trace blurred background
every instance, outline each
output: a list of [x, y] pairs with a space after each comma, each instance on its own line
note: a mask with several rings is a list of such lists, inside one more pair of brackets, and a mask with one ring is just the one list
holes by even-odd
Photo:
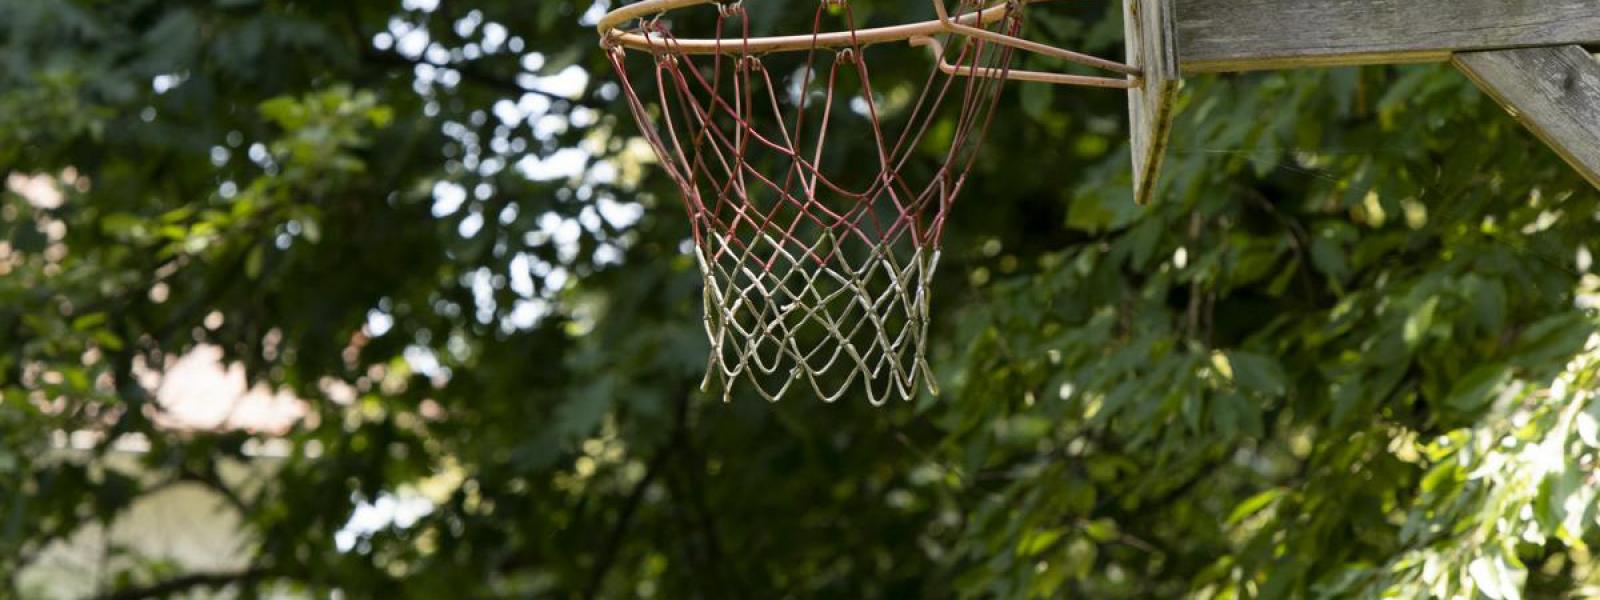
[[[610, 1], [0, 0], [0, 598], [980, 597], [1021, 598], [1579, 597], [1593, 594], [1597, 428], [1594, 241], [1600, 234], [1599, 195], [1448, 65], [1207, 76], [1187, 80], [1163, 182], [1151, 207], [1131, 203], [1124, 93], [1013, 83], [947, 228], [928, 349], [942, 393], [876, 410], [857, 397], [831, 404], [699, 391], [708, 349], [681, 198], [642, 139], [593, 30]], [[1025, 36], [1102, 56], [1121, 57], [1121, 6], [1108, 0], [1028, 7]], [[891, 97], [922, 85], [931, 62], [923, 50], [887, 45], [869, 50], [877, 92]], [[748, 0], [757, 31], [810, 32], [814, 4]], [[863, 24], [930, 19], [926, 0], [854, 2]], [[843, 136], [840, 156], [872, 152], [865, 136]], [[674, 25], [704, 27], [716, 11], [702, 6]], [[1025, 56], [1019, 67], [1059, 70], [1051, 60]]]

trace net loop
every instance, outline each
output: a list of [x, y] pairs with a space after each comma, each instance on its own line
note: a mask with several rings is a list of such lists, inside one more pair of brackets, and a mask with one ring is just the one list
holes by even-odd
[[[678, 186], [690, 221], [693, 252], [704, 282], [704, 325], [711, 347], [704, 387], [719, 384], [726, 400], [739, 382], [773, 402], [801, 388], [830, 403], [858, 389], [873, 406], [937, 389], [926, 359], [931, 293], [944, 227], [994, 116], [1004, 78], [963, 76], [940, 67], [1009, 73], [1014, 48], [964, 36], [946, 36], [925, 76], [876, 78], [866, 55], [880, 47], [854, 43], [771, 54], [751, 51], [750, 18], [741, 2], [717, 3], [715, 53], [687, 53], [660, 18], [642, 19], [628, 33], [642, 33], [655, 62], [652, 76], [633, 78], [614, 40], [608, 56], [619, 75], [624, 98], [666, 175]], [[973, 11], [993, 11], [974, 0], [961, 0], [956, 16], [1013, 37], [1022, 26], [1020, 1], [1005, 3], [1007, 14], [989, 21], [971, 19]], [[814, 40], [836, 19], [852, 35], [859, 30], [847, 0], [821, 0], [812, 20]]]

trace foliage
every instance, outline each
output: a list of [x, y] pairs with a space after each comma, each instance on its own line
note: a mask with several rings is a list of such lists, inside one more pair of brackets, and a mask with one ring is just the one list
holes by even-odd
[[[937, 298], [934, 354], [944, 396], [875, 411], [862, 404], [719, 402], [698, 390], [706, 352], [694, 266], [681, 250], [689, 232], [670, 182], [650, 164], [590, 28], [599, 9], [566, 2], [57, 1], [0, 2], [0, 176], [53, 178], [59, 205], [29, 203], [13, 185], [0, 200], [0, 573], [15, 596], [24, 570], [55, 540], [119, 518], [141, 497], [175, 485], [203, 486], [227, 498], [249, 531], [251, 564], [235, 573], [187, 573], [157, 557], [128, 556], [102, 587], [134, 598], [209, 587], [361, 597], [516, 596], [1438, 597], [1572, 597], [1595, 593], [1597, 389], [1597, 194], [1460, 75], [1440, 65], [1199, 77], [1188, 81], [1159, 202], [1143, 210], [1131, 205], [1121, 94], [1016, 84], [951, 223]], [[173, 430], [142, 373], [204, 345], [218, 348], [254, 381], [305, 399], [309, 413], [286, 432]], [[1120, 52], [1119, 7], [1079, 2], [1030, 8], [1030, 35], [1102, 55]], [[427, 500], [427, 514], [336, 541], [362, 506], [406, 496]], [[881, 77], [927, 68], [920, 52], [884, 47], [872, 56]], [[865, 21], [927, 10], [923, 0], [861, 5]], [[764, 29], [812, 18], [752, 1], [752, 17]], [[240, 485], [220, 473], [241, 462], [270, 473]], [[133, 469], [113, 458], [130, 438], [148, 443]], [[61, 452], [60, 438], [89, 432], [91, 452]], [[288, 448], [277, 460], [252, 450], [273, 438]]]

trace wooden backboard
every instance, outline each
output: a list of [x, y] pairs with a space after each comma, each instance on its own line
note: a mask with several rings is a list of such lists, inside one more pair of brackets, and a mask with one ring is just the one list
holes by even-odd
[[1452, 61], [1600, 189], [1600, 67], [1590, 55], [1600, 48], [1600, 0], [1124, 0], [1127, 63], [1145, 72], [1143, 85], [1130, 94], [1135, 199], [1143, 205], [1153, 197], [1171, 125], [1180, 75], [1275, 69]]
[[1130, 132], [1132, 149], [1134, 196], [1137, 203], [1146, 205], [1153, 196], [1169, 137], [1180, 78], [1172, 0], [1124, 0], [1125, 38], [1128, 65], [1143, 70], [1142, 86], [1129, 91]]

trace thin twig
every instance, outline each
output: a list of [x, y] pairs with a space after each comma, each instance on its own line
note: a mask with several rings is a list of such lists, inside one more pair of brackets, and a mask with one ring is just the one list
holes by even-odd
[[534, 94], [551, 100], [589, 108], [599, 108], [596, 104], [581, 98], [573, 98], [538, 88], [523, 85], [514, 79], [486, 71], [468, 62], [437, 65], [420, 58], [412, 58], [393, 52], [385, 52], [372, 49], [363, 49], [362, 60], [381, 65], [404, 66], [411, 68], [422, 65], [438, 68], [447, 68], [459, 72], [464, 79], [476, 82], [509, 94]]
[[603, 589], [605, 576], [615, 561], [624, 538], [631, 526], [633, 518], [642, 502], [645, 493], [659, 475], [667, 460], [677, 449], [676, 445], [668, 445], [660, 450], [648, 465], [645, 475], [635, 485], [624, 502], [621, 513], [609, 533], [591, 575], [584, 598], [598, 598]]
[[[627, 533], [648, 489], [659, 476], [671, 457], [681, 449], [680, 439], [675, 436], [655, 454], [647, 466], [645, 474], [634, 486], [625, 500], [621, 513], [608, 534], [592, 573], [583, 597], [590, 599], [598, 598], [603, 590], [606, 575], [615, 562]], [[692, 394], [686, 389], [679, 397], [676, 409], [677, 428], [681, 428], [687, 417], [689, 399]]]
[[244, 584], [263, 579], [280, 576], [271, 570], [261, 567], [253, 567], [242, 570], [227, 572], [207, 572], [193, 573], [165, 580], [148, 586], [128, 588], [111, 592], [95, 597], [94, 600], [140, 600], [152, 598], [164, 598], [172, 595], [197, 589], [214, 589], [239, 584]]
[[[692, 512], [697, 514], [702, 534], [706, 541], [708, 558], [715, 566], [728, 566], [732, 564], [722, 549], [721, 537], [718, 531], [718, 527], [703, 492], [707, 487], [702, 477], [706, 466], [706, 460], [693, 443], [686, 424], [679, 429], [679, 445], [685, 449], [685, 462], [683, 466], [689, 479], [689, 493]], [[735, 567], [728, 570], [735, 581], [735, 585], [739, 583], [739, 569]]]

